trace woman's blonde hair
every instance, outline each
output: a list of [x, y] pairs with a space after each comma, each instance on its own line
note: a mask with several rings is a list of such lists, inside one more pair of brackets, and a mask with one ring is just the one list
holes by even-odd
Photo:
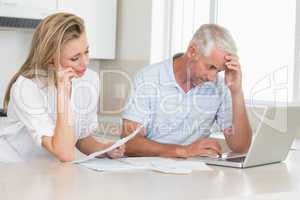
[[30, 51], [28, 56], [25, 62], [12, 78], [7, 87], [4, 99], [4, 110], [7, 111], [8, 104], [10, 99], [11, 88], [18, 78], [21, 75], [29, 79], [38, 78], [40, 76], [49, 77], [50, 66], [58, 66], [59, 64], [61, 50], [64, 44], [73, 39], [79, 38], [81, 34], [85, 32], [85, 29], [83, 20], [77, 16], [69, 13], [57, 13], [47, 17], [40, 22], [35, 31], [32, 39]]

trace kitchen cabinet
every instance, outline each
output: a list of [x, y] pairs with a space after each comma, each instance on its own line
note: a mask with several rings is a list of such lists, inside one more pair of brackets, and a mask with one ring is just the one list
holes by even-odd
[[58, 11], [62, 11], [74, 13], [84, 19], [86, 28], [87, 35], [90, 46], [90, 57], [94, 59], [115, 59], [116, 30], [117, 22], [117, 0], [88, 0], [84, 1], [80, 0], [57, 0]]

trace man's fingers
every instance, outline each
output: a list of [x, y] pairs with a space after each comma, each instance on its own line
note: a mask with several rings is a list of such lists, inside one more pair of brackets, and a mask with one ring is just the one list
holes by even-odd
[[199, 140], [196, 144], [198, 146], [197, 148], [209, 150], [208, 149], [215, 151], [218, 154], [222, 154], [222, 149], [218, 141], [217, 140], [208, 138], [209, 139], [203, 139]]
[[220, 155], [220, 153], [219, 155], [216, 151], [209, 149], [203, 149], [200, 153], [199, 155], [202, 156], [212, 157], [216, 157]]
[[216, 145], [214, 144], [209, 146], [206, 148], [214, 151], [218, 154], [221, 155], [222, 154], [222, 150], [220, 146], [218, 145]]
[[240, 66], [240, 63], [237, 61], [230, 61], [225, 63], [227, 67], [228, 66]]
[[239, 57], [236, 55], [234, 55], [230, 54], [232, 55], [227, 55], [226, 54], [225, 59], [229, 61], [232, 60], [239, 60]]
[[[236, 71], [240, 71], [240, 67], [238, 66], [231, 65], [227, 65], [227, 69], [230, 70]], [[226, 70], [225, 71], [226, 73]]]
[[204, 143], [203, 147], [206, 149], [211, 149], [217, 153], [218, 154], [222, 154], [222, 149], [219, 143], [215, 140], [209, 140], [205, 143]]

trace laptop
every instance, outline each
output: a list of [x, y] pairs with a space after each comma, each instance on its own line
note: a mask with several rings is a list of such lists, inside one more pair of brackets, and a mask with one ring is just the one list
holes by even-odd
[[204, 161], [206, 164], [239, 168], [246, 168], [280, 162], [284, 160], [287, 156], [296, 134], [300, 132], [300, 125], [299, 121], [300, 113], [300, 106], [266, 106], [250, 109], [252, 121], [251, 125], [253, 129], [253, 118], [258, 122], [254, 128], [254, 132], [251, 145], [247, 154], [230, 153], [226, 153], [220, 157], [205, 157], [195, 158], [198, 160]]

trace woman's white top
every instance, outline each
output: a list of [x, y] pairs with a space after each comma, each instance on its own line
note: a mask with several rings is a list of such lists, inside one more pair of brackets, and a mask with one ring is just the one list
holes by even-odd
[[[56, 101], [57, 103], [57, 92], [56, 87], [52, 84], [44, 85], [39, 79], [30, 79], [20, 76], [13, 85], [11, 91], [10, 100], [8, 106], [8, 116], [4, 124], [0, 129], [0, 162], [14, 162], [31, 160], [41, 156], [51, 156], [49, 152], [43, 148], [41, 140], [43, 136], [53, 136], [56, 122], [57, 110]], [[89, 136], [97, 126], [97, 115], [99, 95], [99, 78], [97, 73], [88, 69], [82, 77], [72, 80], [71, 105], [75, 121], [75, 134], [76, 140]]]

